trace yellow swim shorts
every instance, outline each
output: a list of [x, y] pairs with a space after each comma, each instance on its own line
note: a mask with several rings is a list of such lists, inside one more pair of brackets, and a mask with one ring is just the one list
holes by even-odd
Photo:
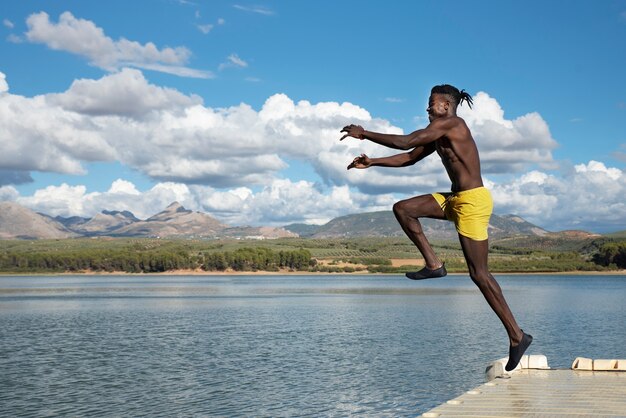
[[487, 240], [488, 236], [488, 229], [489, 221], [493, 208], [493, 201], [489, 190], [484, 187], [480, 187], [454, 193], [433, 193], [432, 195], [441, 207], [447, 220], [454, 222], [456, 229], [459, 234], [477, 241]]

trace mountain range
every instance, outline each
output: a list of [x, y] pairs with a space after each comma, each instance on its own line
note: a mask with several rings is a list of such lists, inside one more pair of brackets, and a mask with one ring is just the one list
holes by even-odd
[[[405, 235], [391, 210], [349, 215], [336, 218], [325, 224], [318, 226], [302, 224], [293, 224], [283, 227], [304, 237], [321, 238], [348, 238], [368, 236], [391, 237], [401, 237]], [[551, 233], [515, 215], [507, 215], [501, 216], [493, 214], [490, 220], [489, 231], [489, 236], [497, 239], [506, 237], [523, 235], [540, 236], [545, 236]], [[457, 238], [457, 233], [453, 223], [434, 219], [420, 219], [425, 235], [431, 237], [444, 240]]]
[[[209, 239], [224, 238], [245, 238], [266, 239], [288, 237], [331, 238], [382, 237], [402, 237], [404, 233], [397, 222], [392, 211], [384, 211], [347, 215], [336, 218], [323, 225], [292, 224], [281, 227], [228, 226], [206, 213], [186, 209], [176, 201], [162, 211], [144, 220], [139, 219], [130, 211], [116, 211], [104, 210], [91, 218], [51, 216], [33, 211], [14, 202], [0, 202], [0, 239], [54, 239], [103, 236], [116, 237], [205, 238]], [[491, 217], [489, 228], [490, 238], [499, 239], [523, 236], [543, 237], [556, 234], [566, 237], [574, 234], [579, 239], [598, 235], [581, 231], [563, 231], [559, 233], [552, 233], [514, 215], [495, 215]], [[429, 237], [441, 240], [456, 239], [457, 235], [453, 223], [423, 218], [422, 223], [425, 234]]]
[[129, 211], [111, 211], [105, 210], [91, 218], [77, 217], [53, 217], [41, 213], [37, 213], [14, 202], [0, 202], [0, 239], [51, 239], [100, 236], [119, 237], [199, 238], [253, 238], [260, 239], [290, 237], [297, 237], [298, 235], [285, 229], [277, 227], [229, 226], [205, 213], [188, 210], [175, 201], [162, 211], [144, 220], [139, 219]]

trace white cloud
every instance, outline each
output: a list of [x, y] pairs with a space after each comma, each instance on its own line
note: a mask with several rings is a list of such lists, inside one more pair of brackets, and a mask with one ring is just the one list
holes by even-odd
[[201, 25], [197, 25], [198, 30], [204, 34], [208, 34], [213, 29], [214, 25], [210, 24], [205, 24]]
[[248, 212], [240, 220], [251, 219], [271, 224], [286, 224], [296, 222], [319, 223], [326, 222], [334, 217], [360, 210], [359, 206], [354, 202], [353, 194], [347, 186], [333, 187], [326, 193], [316, 187], [314, 183], [303, 181], [293, 182], [287, 180], [275, 180], [259, 192], [250, 196], [243, 202]]
[[32, 209], [53, 216], [78, 216], [91, 217], [103, 210], [128, 210], [141, 219], [145, 219], [161, 211], [173, 201], [178, 201], [188, 209], [206, 212], [226, 223], [233, 225], [283, 225], [294, 222], [324, 223], [335, 217], [350, 213], [389, 209], [393, 201], [392, 195], [369, 196], [350, 190], [347, 186], [335, 187], [324, 190], [312, 182], [283, 180], [274, 180], [256, 193], [244, 187], [221, 191], [205, 186], [189, 186], [184, 184], [168, 182], [158, 184], [144, 192], [139, 192], [133, 184], [123, 179], [117, 179], [106, 192], [88, 192], [85, 186], [70, 186], [66, 184], [51, 186], [36, 191], [30, 196], [20, 196], [16, 189], [10, 186], [0, 187], [0, 200], [12, 200]]
[[232, 54], [227, 57], [227, 61], [226, 62], [219, 65], [219, 70], [223, 70], [227, 68], [233, 67], [244, 68], [248, 67], [248, 63], [242, 59], [236, 54]]
[[270, 16], [275, 14], [275, 12], [270, 9], [263, 6], [245, 6], [236, 4], [232, 6], [239, 10], [263, 15]]
[[6, 76], [4, 73], [0, 72], [0, 94], [7, 92], [10, 89], [6, 80]]
[[177, 201], [189, 208], [194, 209], [198, 208], [195, 196], [190, 192], [189, 187], [183, 184], [167, 183], [159, 183], [149, 190], [144, 192], [139, 192], [133, 184], [125, 180], [119, 179], [113, 183], [107, 192], [87, 192], [85, 185], [71, 186], [64, 183], [59, 186], [52, 185], [34, 192], [32, 196], [20, 196], [10, 199], [33, 210], [53, 216], [76, 216], [91, 217], [103, 210], [128, 210], [141, 219], [145, 219], [161, 211], [173, 201]]
[[479, 92], [474, 97], [474, 105], [472, 109], [461, 105], [458, 110], [459, 115], [465, 120], [473, 135], [480, 152], [482, 168], [484, 173], [501, 173], [520, 172], [531, 163], [544, 168], [554, 168], [554, 162], [551, 151], [557, 147], [557, 143], [551, 136], [548, 125], [538, 113], [532, 112], [512, 120], [505, 119], [504, 111], [496, 100], [484, 92]]
[[61, 215], [62, 216], [85, 216], [88, 212], [87, 208], [90, 206], [90, 202], [101, 193], [95, 192], [87, 194], [85, 185], [72, 186], [65, 184], [58, 186], [47, 186], [46, 188], [35, 191], [32, 196], [20, 197], [16, 199], [17, 203], [37, 211], [53, 216]]
[[117, 73], [103, 77], [99, 80], [82, 79], [74, 81], [69, 89], [61, 94], [50, 94], [46, 96], [46, 100], [53, 105], [57, 105], [67, 110], [88, 115], [110, 115], [140, 117], [155, 111], [180, 109], [201, 103], [201, 98], [197, 96], [186, 96], [173, 89], [159, 87], [149, 84], [140, 71], [126, 68]]
[[116, 179], [112, 184], [107, 193], [116, 194], [139, 195], [141, 194], [133, 183], [122, 179]]
[[587, 165], [584, 164], [576, 165], [574, 170], [578, 173], [585, 173], [589, 176], [593, 176], [596, 178], [604, 179], [602, 178], [607, 177], [613, 180], [618, 180], [622, 175], [622, 170], [615, 168], [607, 168], [603, 163], [591, 160]]
[[8, 19], [4, 18], [6, 19], [3, 19], [3, 25], [8, 28], [11, 29], [13, 29], [15, 25], [14, 24], [13, 22]]
[[626, 225], [626, 203], [623, 198], [626, 193], [626, 173], [618, 168], [606, 167], [602, 162], [590, 161], [589, 163], [578, 165], [558, 176], [537, 171], [531, 171], [512, 181], [497, 184], [488, 182], [494, 196], [495, 213], [513, 213], [524, 217], [532, 222], [550, 230], [577, 229], [584, 229], [603, 232], [613, 230], [618, 226]]
[[[223, 18], [219, 18], [216, 23], [217, 24], [208, 24], [210, 23], [204, 24], [200, 24], [196, 25], [199, 31], [203, 33], [203, 34], [207, 34], [211, 32], [215, 27], [215, 25], [221, 25], [225, 24], [225, 20]], [[199, 12], [196, 12], [196, 18], [199, 18], [200, 16]]]
[[90, 64], [108, 71], [115, 71], [126, 66], [155, 70], [189, 77], [210, 78], [214, 76], [209, 72], [191, 69], [184, 67], [191, 55], [190, 51], [184, 47], [158, 49], [151, 41], [145, 44], [120, 38], [117, 42], [105, 35], [104, 30], [88, 20], [75, 18], [70, 12], [65, 12], [60, 15], [58, 23], [51, 22], [47, 13], [39, 12], [29, 16], [26, 22], [29, 30], [25, 34], [27, 40], [34, 43], [43, 43], [52, 49], [70, 52], [88, 59]]
[[114, 150], [101, 136], [90, 122], [80, 115], [49, 104], [44, 96], [38, 96], [29, 99], [21, 96], [5, 93], [0, 96], [0, 162], [0, 168], [7, 170], [36, 171], [76, 174], [85, 174], [81, 161], [111, 161], [114, 157]]
[[[31, 170], [81, 174], [83, 161], [118, 161], [157, 180], [209, 185], [213, 187], [236, 187], [269, 184], [286, 165], [286, 160], [311, 165], [325, 182], [337, 186], [352, 185], [369, 194], [399, 192], [412, 194], [449, 188], [449, 182], [441, 164], [434, 155], [412, 167], [398, 169], [380, 168], [346, 171], [347, 164], [362, 152], [374, 157], [401, 152], [352, 138], [339, 142], [340, 128], [350, 123], [358, 123], [371, 130], [397, 134], [403, 131], [386, 120], [373, 118], [365, 109], [349, 103], [294, 101], [282, 93], [268, 98], [258, 112], [245, 104], [219, 109], [204, 107], [200, 97], [185, 95], [176, 90], [150, 84], [139, 70], [124, 69], [96, 80], [81, 79], [74, 82], [67, 91], [30, 98], [6, 93], [0, 95], [0, 145], [3, 149], [0, 159], [0, 168], [26, 171]], [[549, 150], [555, 145], [543, 120], [536, 114], [525, 115], [513, 121], [506, 120], [497, 102], [484, 94], [477, 94], [476, 109], [468, 118], [468, 122], [476, 132], [484, 167], [505, 166], [509, 173], [553, 162]], [[487, 174], [499, 170], [486, 170]]]
[[[273, 179], [256, 192], [247, 187], [218, 190], [211, 187], [170, 182], [159, 183], [147, 191], [140, 192], [131, 182], [118, 178], [106, 192], [88, 192], [85, 186], [51, 186], [38, 190], [32, 196], [21, 196], [13, 186], [0, 187], [0, 200], [12, 200], [37, 211], [53, 215], [72, 216], [76, 215], [90, 217], [103, 210], [129, 210], [140, 218], [145, 219], [162, 210], [173, 201], [178, 201], [188, 209], [204, 211], [230, 225], [283, 225], [295, 222], [324, 223], [335, 217], [347, 214], [391, 209], [398, 197], [388, 193], [374, 195], [362, 193], [347, 186], [324, 186], [308, 181], [294, 181], [287, 179]], [[626, 192], [626, 172], [591, 161], [563, 173], [559, 176], [535, 170], [503, 183], [485, 182], [493, 193], [496, 214], [515, 214], [551, 231], [578, 229], [602, 232], [622, 229], [626, 222], [626, 202], [622, 199]]]
[[9, 185], [5, 186], [0, 186], [0, 201], [14, 201], [19, 197], [19, 193], [17, 189], [12, 186]]

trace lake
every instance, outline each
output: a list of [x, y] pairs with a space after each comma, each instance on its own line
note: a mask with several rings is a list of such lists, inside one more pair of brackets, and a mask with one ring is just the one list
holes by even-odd
[[[321, 276], [95, 276], [0, 276], [0, 416], [394, 416], [415, 416], [484, 382], [484, 369], [491, 361], [508, 356], [508, 341], [504, 329], [468, 276], [458, 275], [417, 283], [398, 276], [379, 275]], [[626, 358], [626, 276], [578, 275], [502, 275], [496, 276], [521, 327], [536, 338], [528, 354], [545, 354], [552, 368], [568, 368], [577, 356], [596, 358]]]

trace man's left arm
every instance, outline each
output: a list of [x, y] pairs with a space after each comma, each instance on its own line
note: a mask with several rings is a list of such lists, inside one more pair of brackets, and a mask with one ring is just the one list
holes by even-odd
[[386, 134], [368, 131], [357, 125], [350, 125], [343, 128], [341, 132], [347, 132], [341, 139], [342, 141], [346, 136], [351, 136], [360, 139], [367, 139], [380, 145], [396, 149], [406, 150], [429, 144], [444, 136], [451, 127], [451, 120], [445, 120], [437, 119], [429, 124], [426, 128], [415, 131], [407, 135], [402, 135]]

